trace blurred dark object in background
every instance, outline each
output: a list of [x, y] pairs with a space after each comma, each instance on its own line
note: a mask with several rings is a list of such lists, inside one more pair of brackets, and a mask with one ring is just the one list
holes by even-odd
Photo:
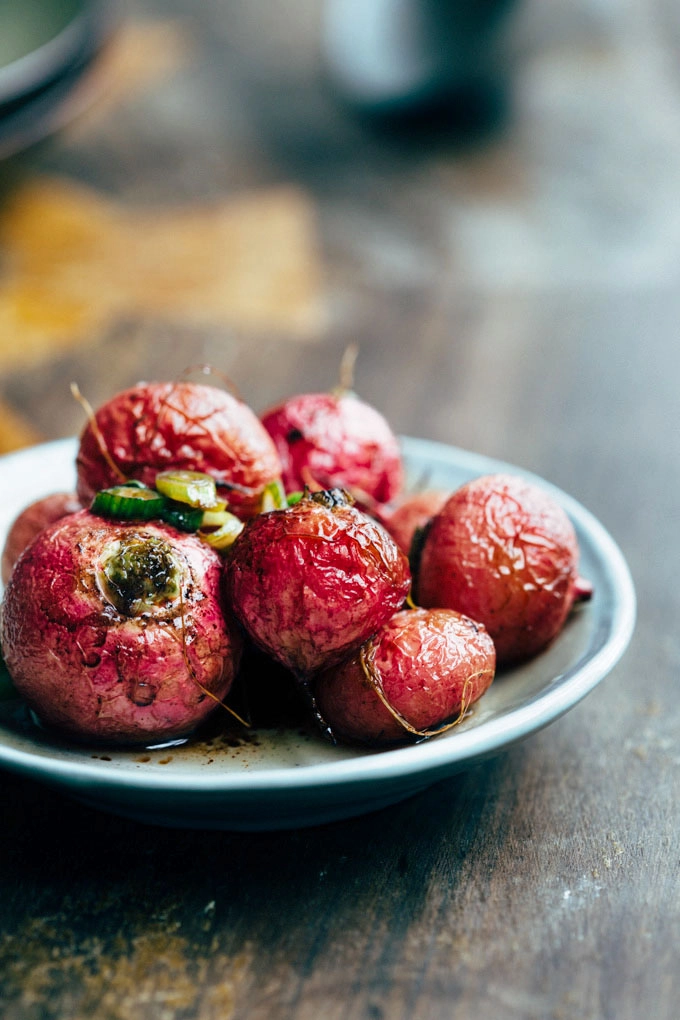
[[515, 0], [325, 0], [322, 45], [328, 75], [338, 96], [358, 111], [388, 125], [410, 127], [448, 126], [464, 133], [493, 127], [502, 117], [506, 104], [506, 87], [504, 69], [498, 55], [498, 41], [504, 18]]
[[114, 2], [102, 0], [3, 0], [0, 4], [0, 159], [10, 156], [41, 140], [76, 114], [88, 101], [90, 78], [88, 74], [108, 35], [113, 22]]

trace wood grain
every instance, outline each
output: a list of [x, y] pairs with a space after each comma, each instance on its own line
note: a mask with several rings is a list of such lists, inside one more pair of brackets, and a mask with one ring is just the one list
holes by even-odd
[[[237, 208], [246, 195], [294, 195], [312, 232], [304, 232], [304, 308], [322, 306], [313, 344], [276, 301], [260, 319], [186, 318], [178, 301], [127, 306], [99, 319], [85, 335], [67, 330], [29, 363], [20, 361], [21, 331], [0, 340], [20, 351], [4, 360], [0, 380], [6, 446], [18, 421], [46, 438], [73, 433], [83, 420], [67, 389], [74, 377], [94, 404], [141, 377], [177, 375], [188, 364], [207, 361], [233, 377], [254, 408], [262, 409], [287, 393], [332, 387], [346, 343], [359, 342], [356, 388], [403, 432], [451, 442], [533, 469], [578, 497], [613, 531], [632, 567], [640, 603], [637, 630], [626, 657], [588, 699], [544, 732], [392, 809], [316, 829], [257, 835], [162, 830], [107, 816], [7, 773], [0, 789], [0, 1010], [5, 1020], [83, 1017], [105, 1020], [465, 1020], [471, 1016], [501, 1020], [675, 1020], [680, 989], [677, 966], [680, 925], [678, 637], [680, 292], [680, 21], [669, 0], [626, 0], [618, 5], [525, 0], [505, 39], [512, 91], [507, 121], [474, 142], [434, 129], [405, 133], [379, 131], [355, 119], [326, 89], [317, 48], [318, 3], [276, 0], [263, 18], [247, 0], [197, 0], [190, 8], [191, 56], [141, 83], [26, 163], [23, 183], [61, 177], [116, 210], [134, 247], [155, 209]], [[189, 17], [186, 3], [133, 0], [134, 17]], [[62, 264], [49, 278], [62, 290]]]

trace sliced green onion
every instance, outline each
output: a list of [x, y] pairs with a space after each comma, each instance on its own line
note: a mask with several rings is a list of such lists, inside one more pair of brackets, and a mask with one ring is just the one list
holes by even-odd
[[223, 550], [229, 548], [234, 542], [244, 528], [244, 524], [235, 516], [229, 513], [225, 513], [225, 519], [219, 528], [214, 530], [206, 531], [203, 530], [199, 531], [199, 535], [202, 540], [211, 545], [214, 549]]
[[189, 532], [195, 532], [200, 528], [203, 522], [204, 511], [199, 508], [194, 508], [182, 503], [164, 499], [164, 505], [161, 511], [158, 515], [162, 521], [173, 526], [178, 530]]
[[157, 490], [172, 500], [195, 508], [208, 509], [214, 508], [218, 502], [215, 481], [211, 476], [198, 472], [186, 470], [170, 470], [161, 472], [156, 476], [155, 483]]
[[97, 492], [91, 505], [91, 511], [100, 516], [128, 521], [141, 520], [149, 520], [160, 517], [167, 502], [157, 491], [136, 485], [121, 485]]
[[281, 481], [277, 479], [264, 487], [262, 494], [260, 508], [260, 512], [268, 512], [273, 510], [284, 509], [287, 505], [285, 491]]
[[210, 528], [216, 528], [222, 526], [231, 515], [226, 509], [226, 503], [222, 503], [220, 506], [204, 511], [201, 526], [203, 529]]
[[287, 505], [290, 507], [295, 505], [300, 502], [304, 494], [302, 491], [297, 491], [290, 493], [287, 497]]

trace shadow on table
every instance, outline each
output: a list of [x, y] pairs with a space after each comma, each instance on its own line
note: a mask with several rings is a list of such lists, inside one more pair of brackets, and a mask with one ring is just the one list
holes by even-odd
[[[147, 918], [161, 911], [191, 919], [213, 901], [222, 925], [238, 928], [244, 916], [249, 917], [251, 933], [262, 925], [265, 914], [280, 918], [280, 926], [308, 925], [332, 907], [335, 925], [358, 922], [367, 909], [382, 910], [387, 904], [411, 915], [418, 912], [434, 871], [453, 888], [465, 871], [468, 854], [490, 853], [499, 825], [498, 814], [511, 810], [513, 797], [502, 791], [509, 767], [504, 755], [436, 785], [408, 801], [367, 816], [314, 828], [270, 833], [238, 833], [161, 829], [93, 811], [28, 781], [13, 778], [6, 781], [2, 797], [5, 802], [4, 837], [0, 845], [0, 871], [8, 885], [0, 899], [16, 922], [29, 905], [24, 896], [13, 896], [18, 889], [28, 890], [33, 913], [59, 912], [64, 896], [70, 901], [70, 923], [88, 924], [87, 917], [106, 912], [105, 928], [113, 932], [139, 913]], [[272, 940], [272, 923], [261, 931], [263, 945]]]

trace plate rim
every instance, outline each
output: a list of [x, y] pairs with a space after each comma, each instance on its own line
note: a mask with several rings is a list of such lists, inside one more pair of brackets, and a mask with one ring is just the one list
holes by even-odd
[[[619, 546], [601, 522], [577, 500], [542, 477], [511, 463], [438, 441], [399, 436], [406, 461], [422, 455], [479, 474], [507, 471], [535, 482], [551, 493], [568, 512], [577, 529], [587, 535], [605, 570], [614, 597], [606, 634], [594, 654], [588, 650], [563, 672], [552, 678], [551, 685], [501, 716], [483, 721], [478, 727], [456, 731], [455, 739], [427, 741], [405, 747], [371, 751], [336, 761], [234, 772], [200, 773], [197, 769], [190, 772], [106, 769], [89, 761], [71, 761], [55, 758], [44, 751], [30, 752], [6, 746], [0, 734], [0, 767], [60, 786], [93, 787], [120, 792], [198, 793], [218, 796], [287, 791], [302, 793], [367, 783], [384, 784], [406, 778], [427, 780], [427, 774], [451, 771], [489, 756], [542, 729], [576, 705], [608, 675], [625, 652], [634, 631], [636, 616], [636, 595], [630, 570]], [[0, 468], [8, 462], [75, 449], [76, 439], [68, 437], [1, 456]]]

